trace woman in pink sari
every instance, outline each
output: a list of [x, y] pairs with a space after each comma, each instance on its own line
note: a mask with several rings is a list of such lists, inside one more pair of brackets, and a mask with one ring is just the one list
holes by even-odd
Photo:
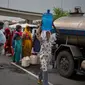
[[5, 31], [6, 42], [4, 47], [5, 49], [5, 54], [8, 53], [12, 55], [13, 55], [12, 48], [12, 35], [9, 28], [6, 28]]

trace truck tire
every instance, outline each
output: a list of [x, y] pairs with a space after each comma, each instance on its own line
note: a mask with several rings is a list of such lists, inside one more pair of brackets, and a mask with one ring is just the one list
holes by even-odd
[[57, 65], [57, 69], [60, 75], [68, 78], [69, 77], [71, 77], [72, 73], [73, 75], [74, 69], [74, 61], [72, 55], [71, 56], [70, 52], [66, 51], [63, 51], [59, 53], [57, 57], [57, 62], [56, 63]]

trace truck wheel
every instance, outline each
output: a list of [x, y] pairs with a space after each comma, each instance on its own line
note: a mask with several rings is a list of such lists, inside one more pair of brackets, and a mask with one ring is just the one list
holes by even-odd
[[57, 64], [56, 62], [57, 66], [57, 69], [60, 74], [61, 75], [65, 77], [69, 77], [73, 74], [74, 70], [74, 61], [71, 54], [67, 51], [63, 51], [59, 53], [57, 57]]

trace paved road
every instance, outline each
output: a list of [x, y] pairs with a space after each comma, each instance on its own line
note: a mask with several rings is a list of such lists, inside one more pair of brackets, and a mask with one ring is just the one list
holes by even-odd
[[[85, 75], [78, 75], [78, 74], [73, 76], [73, 77], [69, 79], [67, 78], [62, 77], [58, 74], [57, 70], [53, 69], [55, 70], [50, 70], [49, 73], [49, 82], [53, 84], [54, 85], [85, 85]], [[37, 75], [38, 75], [39, 70], [39, 66], [29, 66], [31, 67], [26, 70], [28, 70]]]
[[10, 58], [2, 56], [0, 56], [0, 65], [3, 65], [3, 67], [4, 68], [0, 69], [0, 85], [37, 85], [37, 82], [35, 78], [34, 80], [34, 78], [29, 76], [28, 74], [16, 67], [10, 64]]
[[57, 73], [53, 72], [55, 73], [49, 73], [49, 81], [55, 85], [85, 85], [85, 76], [83, 75], [75, 75], [71, 78], [70, 79], [62, 77], [56, 72]]
[[[2, 64], [4, 68], [2, 69], [0, 69], [0, 85], [37, 85], [37, 83], [36, 78], [35, 78], [31, 76], [30, 76], [26, 73], [20, 69], [16, 67], [11, 65], [10, 62], [10, 58], [6, 57], [1, 57], [0, 55], [0, 66]], [[73, 78], [69, 79], [62, 77], [58, 74], [57, 70], [50, 70], [49, 73], [49, 79], [50, 83], [52, 83], [54, 85], [85, 85], [85, 76], [83, 75], [74, 75]], [[28, 70], [37, 75], [38, 75], [39, 70], [39, 66], [31, 66], [28, 68], [26, 69]]]

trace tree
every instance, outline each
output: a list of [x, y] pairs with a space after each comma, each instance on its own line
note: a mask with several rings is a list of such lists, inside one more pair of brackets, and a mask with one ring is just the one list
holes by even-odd
[[69, 12], [65, 11], [64, 11], [60, 8], [55, 8], [53, 9], [54, 13], [54, 16], [53, 14], [54, 20], [59, 18], [65, 16], [69, 15]]

